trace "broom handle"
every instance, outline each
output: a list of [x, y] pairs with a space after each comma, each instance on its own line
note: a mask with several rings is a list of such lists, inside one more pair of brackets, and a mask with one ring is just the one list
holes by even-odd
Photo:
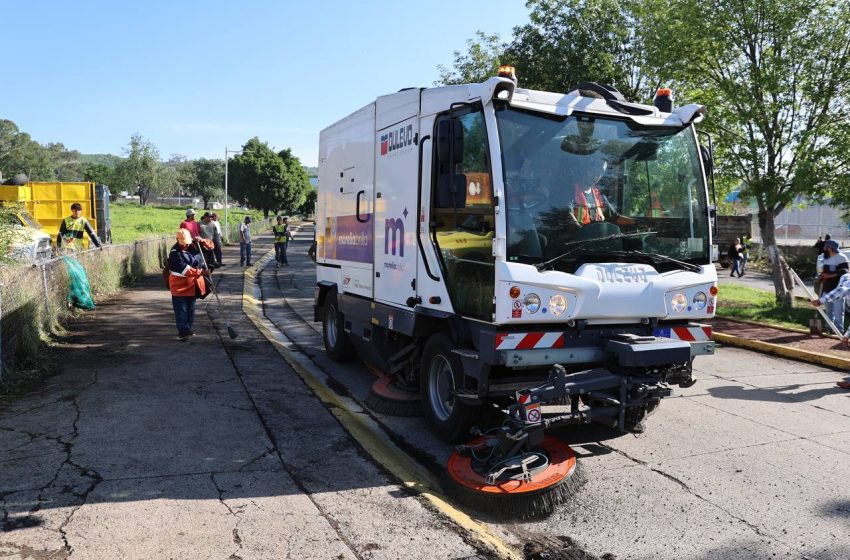
[[[816, 295], [806, 286], [794, 269], [789, 267], [789, 270], [795, 283], [801, 286], [811, 300], [817, 299]], [[819, 306], [815, 308], [826, 322], [834, 333], [843, 338], [843, 333], [840, 332], [826, 312], [823, 306]]]
[[200, 256], [205, 268], [209, 274], [208, 278], [209, 278], [210, 291], [212, 292], [220, 308], [223, 310], [223, 307], [220, 300], [217, 292], [215, 288], [213, 280], [205, 259], [203, 252], [203, 248], [200, 243], [200, 242], [196, 240], [197, 248], [198, 246]]

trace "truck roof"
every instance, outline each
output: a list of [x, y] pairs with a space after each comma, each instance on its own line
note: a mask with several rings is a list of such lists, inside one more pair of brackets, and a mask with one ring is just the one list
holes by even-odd
[[[357, 121], [366, 116], [374, 116], [376, 103], [387, 107], [406, 105], [420, 96], [420, 112], [422, 116], [445, 111], [451, 104], [459, 101], [490, 100], [499, 88], [510, 86], [512, 93], [508, 101], [511, 106], [550, 114], [567, 116], [575, 112], [590, 113], [619, 118], [627, 118], [641, 125], [680, 127], [701, 120], [706, 108], [696, 103], [674, 108], [670, 113], [663, 112], [653, 105], [632, 103], [625, 103], [643, 114], [632, 114], [617, 108], [617, 104], [604, 99], [582, 95], [578, 89], [564, 94], [516, 87], [508, 78], [494, 77], [484, 82], [424, 88], [406, 88], [398, 92], [378, 97], [375, 101], [323, 129], [322, 133], [337, 127], [345, 127], [347, 122]], [[378, 123], [378, 129], [393, 123]]]

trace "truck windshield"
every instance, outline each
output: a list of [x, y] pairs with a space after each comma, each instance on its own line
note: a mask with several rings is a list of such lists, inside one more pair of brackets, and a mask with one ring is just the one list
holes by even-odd
[[[629, 121], [579, 114], [566, 117], [506, 108], [497, 112], [506, 190], [508, 261], [536, 264], [567, 254], [551, 263], [553, 267], [570, 272], [587, 262], [626, 261], [651, 262], [657, 269], [677, 269], [675, 260], [696, 264], [709, 263], [709, 245], [707, 199], [693, 128], [645, 127]], [[651, 254], [676, 259], [652, 258]]]

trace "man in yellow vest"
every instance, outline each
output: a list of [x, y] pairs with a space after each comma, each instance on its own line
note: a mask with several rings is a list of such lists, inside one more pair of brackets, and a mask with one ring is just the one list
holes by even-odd
[[69, 247], [82, 243], [83, 235], [84, 231], [88, 234], [93, 244], [97, 247], [101, 247], [101, 243], [87, 219], [82, 216], [82, 205], [74, 202], [71, 206], [71, 216], [65, 218], [60, 225], [59, 233], [56, 240], [57, 244], [57, 248], [61, 248], [64, 244]]
[[280, 216], [277, 217], [277, 223], [272, 228], [275, 238], [274, 246], [275, 248], [276, 266], [279, 267], [282, 265], [288, 266], [288, 262], [286, 252], [288, 243], [292, 236], [288, 228], [288, 218]]

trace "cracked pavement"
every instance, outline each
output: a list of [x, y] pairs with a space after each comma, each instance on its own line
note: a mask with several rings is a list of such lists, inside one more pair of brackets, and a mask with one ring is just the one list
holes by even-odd
[[[226, 266], [219, 286], [231, 324], [241, 335], [234, 341], [225, 336], [222, 309], [201, 302], [196, 319], [198, 336], [185, 345], [176, 341], [168, 293], [155, 276], [75, 322], [56, 351], [65, 371], [46, 381], [43, 390], [8, 403], [0, 412], [0, 558], [219, 558], [233, 560], [260, 558], [484, 558], [474, 540], [398, 484], [364, 454], [241, 312], [242, 269]], [[545, 549], [550, 558], [659, 559], [682, 560], [788, 558], [831, 560], [850, 559], [850, 494], [846, 484], [850, 454], [850, 393], [833, 388], [838, 372], [735, 349], [721, 348], [715, 356], [696, 359], [698, 383], [664, 400], [642, 436], [619, 435], [597, 428], [561, 430], [555, 434], [573, 444], [589, 481], [575, 497], [546, 520], [502, 524], [483, 520], [519, 550]], [[362, 401], [373, 377], [356, 364], [328, 364], [312, 316], [312, 273], [303, 254], [307, 242], [299, 240], [288, 255], [293, 266], [264, 275], [269, 317], [339, 382], [339, 388]], [[421, 418], [378, 417], [388, 430], [412, 447], [430, 467], [443, 464], [451, 448], [430, 435]], [[267, 241], [261, 238], [255, 250], [259, 258]]]
[[[40, 392], [6, 402], [0, 413], [0, 558], [62, 559], [69, 558], [216, 558], [239, 560], [258, 558], [479, 558], [479, 551], [453, 525], [408, 494], [369, 459], [240, 312], [242, 270], [235, 266], [223, 268], [222, 295], [240, 339], [222, 341], [202, 302], [198, 304], [194, 338], [188, 343], [177, 342], [169, 295], [157, 274], [73, 322], [55, 351], [64, 370], [46, 381]], [[233, 264], [233, 248], [224, 255]], [[263, 252], [261, 239], [254, 251]]]
[[[796, 559], [843, 560], [850, 558], [850, 491], [846, 482], [850, 464], [850, 393], [833, 385], [845, 374], [829, 369], [732, 348], [719, 348], [716, 354], [695, 359], [696, 385], [687, 389], [676, 389], [647, 421], [647, 432], [638, 436], [618, 434], [600, 427], [564, 428], [552, 433], [573, 445], [589, 481], [575, 497], [545, 520], [493, 526], [518, 548], [529, 542], [569, 541], [577, 546], [570, 554], [560, 555], [550, 547], [550, 558], [578, 558], [583, 551], [599, 557], [682, 560], [788, 558]], [[371, 380], [358, 365], [329, 365], [321, 347], [320, 326], [312, 322], [313, 268], [296, 250], [289, 268], [265, 270], [262, 281], [267, 314], [346, 390], [361, 402], [368, 394]], [[437, 465], [444, 465], [451, 449], [423, 430], [422, 419], [381, 417], [387, 428]]]

